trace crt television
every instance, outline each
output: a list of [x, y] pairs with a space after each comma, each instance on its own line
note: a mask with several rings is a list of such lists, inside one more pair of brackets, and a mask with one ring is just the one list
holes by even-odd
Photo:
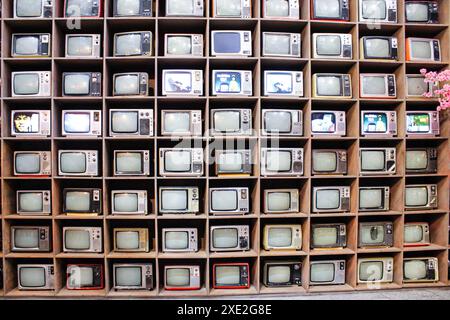
[[203, 70], [183, 69], [168, 69], [162, 71], [162, 95], [166, 96], [176, 95], [199, 96], [203, 95]]
[[363, 187], [359, 186], [359, 211], [389, 211], [390, 205], [390, 187], [386, 186], [379, 186]]
[[438, 260], [436, 257], [417, 257], [413, 258], [404, 258], [403, 263], [403, 283], [411, 283], [418, 282], [416, 283], [431, 282], [435, 282], [439, 281], [439, 277]]
[[62, 75], [62, 96], [91, 96], [98, 97], [102, 95], [102, 78], [100, 72], [64, 72]]
[[170, 33], [166, 33], [164, 37], [164, 44], [164, 55], [172, 57], [186, 57], [193, 56], [191, 57], [203, 56], [204, 47], [204, 43], [203, 34], [194, 34]]
[[351, 74], [321, 73], [315, 73], [312, 78], [312, 94], [314, 98], [334, 99], [352, 99], [352, 89]]
[[111, 137], [124, 137], [128, 136], [133, 137], [142, 137], [153, 136], [154, 132], [153, 109], [109, 109], [109, 133]]
[[144, 215], [148, 214], [148, 199], [147, 201], [148, 195], [146, 190], [111, 190], [111, 202], [110, 206], [112, 215]]
[[374, 258], [359, 258], [358, 261], [357, 282], [360, 284], [369, 283], [390, 283], [393, 281], [394, 269], [394, 258], [390, 257], [386, 257]]
[[226, 150], [216, 150], [215, 155], [215, 171], [216, 175], [220, 176], [225, 175], [245, 175], [249, 176], [252, 172], [252, 161], [251, 150], [247, 149], [241, 149], [237, 150], [233, 149]]
[[30, 18], [34, 19], [43, 18], [50, 18], [53, 16], [54, 0], [14, 0], [13, 5], [13, 17], [17, 19], [21, 19]]
[[263, 212], [267, 214], [288, 213], [296, 213], [300, 211], [299, 204], [299, 189], [264, 189], [263, 208]]
[[324, 223], [319, 224], [311, 224], [311, 234], [310, 245], [311, 249], [331, 249], [342, 248], [346, 247], [347, 243], [347, 231], [345, 223]]
[[98, 159], [99, 159], [97, 150], [58, 150], [58, 176], [98, 176], [99, 172], [99, 168]]
[[159, 148], [159, 176], [202, 176], [204, 171], [204, 152], [203, 148]]
[[262, 4], [262, 18], [278, 19], [276, 18], [283, 19], [299, 19], [300, 15], [300, 9], [299, 0], [264, 0]]
[[101, 58], [101, 34], [67, 34], [65, 44], [65, 57], [72, 58]]
[[317, 260], [310, 262], [309, 283], [311, 286], [324, 285], [341, 285], [345, 284], [346, 278], [346, 260]]
[[273, 250], [302, 250], [302, 226], [299, 224], [269, 224], [264, 226], [263, 233], [263, 248], [268, 251]]
[[246, 251], [250, 250], [250, 225], [219, 225], [217, 226], [210, 226], [210, 252], [242, 251]]
[[190, 186], [174, 187], [169, 186], [167, 187], [160, 187], [159, 190], [158, 205], [159, 203], [159, 213], [163, 214], [196, 214], [200, 212], [200, 192], [198, 187], [188, 187]]
[[230, 262], [228, 263], [216, 263], [212, 265], [213, 280], [212, 285], [214, 289], [248, 289], [250, 286], [250, 267], [248, 263], [238, 263]]
[[360, 53], [361, 59], [376, 59], [397, 60], [398, 56], [398, 39], [393, 36], [365, 36], [360, 39]]
[[439, 13], [440, 7], [438, 1], [407, 1], [404, 6], [405, 6], [405, 19], [406, 23], [439, 23]]
[[262, 55], [265, 56], [295, 57], [300, 58], [301, 56], [301, 33], [271, 32], [262, 32]]
[[311, 110], [311, 134], [314, 136], [324, 135], [337, 136], [346, 136], [346, 111], [316, 110]]
[[15, 226], [11, 226], [11, 252], [49, 252], [51, 249], [51, 231], [50, 227], [46, 226], [41, 226], [17, 225]]
[[394, 226], [392, 222], [388, 221], [389, 222], [360, 222], [358, 228], [359, 229], [358, 234], [359, 239], [358, 242], [358, 246], [361, 248], [386, 247], [392, 247], [394, 243]]
[[62, 197], [63, 205], [62, 212], [67, 215], [90, 215], [94, 216], [102, 213], [102, 190], [97, 188], [64, 188], [63, 191], [63, 199]]
[[152, 0], [113, 0], [113, 17], [134, 17], [138, 16], [147, 17], [152, 16], [153, 13], [152, 8]]
[[174, 291], [197, 290], [201, 289], [201, 280], [200, 265], [164, 265], [164, 290]]
[[66, 270], [66, 288], [69, 290], [98, 290], [104, 288], [104, 276], [103, 265], [99, 264], [68, 264]]
[[237, 136], [252, 135], [253, 131], [252, 122], [252, 109], [225, 108], [227, 109], [212, 109], [210, 116], [211, 127], [210, 134], [213, 136], [220, 136], [224, 135]]
[[436, 209], [438, 206], [438, 186], [435, 184], [407, 184], [405, 187], [404, 205], [406, 210], [415, 210]]
[[54, 285], [54, 266], [50, 264], [17, 264], [17, 286], [19, 290], [54, 290], [55, 286]]
[[277, 136], [301, 136], [303, 133], [303, 110], [279, 109], [263, 109], [261, 112], [261, 116], [262, 134], [270, 136], [272, 135]]
[[437, 167], [438, 153], [437, 148], [430, 147], [432, 148], [407, 148], [405, 156], [405, 167], [406, 173], [437, 173]]
[[303, 97], [304, 93], [303, 84], [303, 72], [299, 71], [293, 71], [271, 70], [264, 70], [264, 96], [282, 96]]
[[20, 215], [50, 215], [51, 211], [51, 190], [16, 190], [16, 213]]
[[103, 11], [103, 1], [99, 0], [64, 0], [64, 17], [68, 18], [69, 17], [92, 18], [97, 18], [102, 17]]
[[204, 0], [165, 0], [165, 16], [186, 17], [202, 17], [204, 14]]
[[149, 74], [142, 72], [133, 72], [129, 73], [118, 73], [113, 75], [113, 96], [147, 96], [149, 92]]
[[331, 0], [333, 1], [325, 0], [311, 0], [310, 6], [311, 10], [311, 19], [316, 20], [346, 21], [350, 20], [350, 0]]
[[13, 156], [14, 162], [14, 176], [25, 176], [23, 177], [32, 176], [51, 176], [51, 151], [15, 151]]
[[135, 252], [148, 252], [150, 248], [149, 230], [146, 228], [113, 228], [113, 244], [114, 252], [126, 252], [130, 253]]
[[312, 50], [312, 54], [314, 59], [352, 59], [353, 55], [352, 34], [330, 33], [313, 33], [312, 38], [313, 43]]
[[28, 58], [32, 58], [47, 57], [51, 56], [51, 34], [47, 33], [18, 33], [12, 34], [11, 51], [11, 57]]
[[211, 32], [211, 56], [252, 56], [252, 35], [251, 31], [237, 30], [215, 30]]
[[113, 263], [113, 290], [152, 290], [154, 285], [153, 282], [153, 268], [152, 264], [146, 263]]
[[360, 76], [360, 98], [381, 99], [394, 99], [397, 97], [396, 82], [396, 78], [395, 74], [368, 73], [361, 73]]
[[404, 224], [403, 245], [406, 247], [413, 247], [426, 246], [430, 245], [430, 225], [426, 222], [408, 222]]
[[150, 150], [114, 150], [113, 166], [114, 170], [113, 175], [116, 176], [148, 176], [150, 173]]
[[209, 188], [209, 212], [214, 215], [243, 215], [249, 213], [250, 209], [250, 195], [248, 187], [222, 187], [217, 188]]
[[62, 234], [63, 232], [63, 252], [84, 253], [98, 253], [102, 252], [102, 227], [63, 227]]
[[51, 71], [21, 71], [19, 72], [11, 72], [12, 83], [11, 88], [11, 93], [12, 97], [49, 97], [51, 94]]
[[61, 131], [62, 129], [61, 136], [101, 136], [102, 121], [101, 110], [62, 110]]
[[395, 110], [391, 111], [371, 110], [362, 110], [361, 113], [361, 136], [372, 137], [372, 136], [387, 137], [393, 137], [397, 135], [397, 113]]
[[211, 7], [212, 5], [212, 16], [215, 18], [236, 18], [247, 19], [252, 17], [252, 0], [233, 0], [229, 1], [223, 0], [212, 0]]
[[348, 212], [350, 209], [350, 186], [327, 186], [325, 187], [313, 187], [312, 194], [313, 205], [312, 212], [315, 213], [344, 212]]
[[162, 246], [162, 252], [197, 252], [199, 249], [199, 242], [200, 240], [198, 230], [197, 228], [164, 228], [161, 230]]
[[301, 274], [302, 272], [302, 264], [300, 261], [296, 261], [292, 260], [288, 261], [282, 260], [283, 261], [274, 260], [265, 262], [263, 266], [263, 284], [267, 287], [271, 287], [278, 288], [276, 287], [295, 286], [300, 286], [302, 278]]
[[11, 136], [15, 137], [26, 136], [50, 136], [51, 132], [51, 110], [11, 110]]
[[398, 12], [397, 5], [397, 0], [359, 0], [359, 22], [393, 23], [397, 23], [397, 16]]
[[359, 155], [360, 153], [360, 175], [391, 175], [396, 173], [396, 147], [390, 147], [385, 148], [367, 147], [369, 148], [363, 147], [365, 148], [360, 148]]
[[420, 38], [411, 37], [406, 39], [406, 61], [435, 61], [440, 62], [442, 58], [440, 41], [438, 39]]
[[213, 70], [212, 73], [212, 84], [211, 82], [213, 96], [220, 95], [238, 95], [253, 96], [252, 71], [240, 70]]
[[152, 56], [152, 46], [153, 36], [151, 31], [134, 31], [132, 32], [128, 32], [118, 33], [114, 34], [113, 51], [113, 55], [118, 57], [135, 56]]
[[299, 176], [303, 175], [304, 167], [304, 148], [261, 148], [260, 153], [260, 172], [261, 176], [271, 176], [275, 175], [292, 176]]
[[319, 175], [330, 174], [334, 175], [339, 174], [347, 174], [347, 149], [312, 149], [312, 165], [311, 170], [313, 175]]
[[162, 136], [202, 136], [202, 110], [170, 109], [160, 110], [161, 118], [161, 128], [160, 128]]
[[406, 132], [405, 132], [407, 136], [438, 136], [440, 132], [440, 128], [439, 111], [407, 111], [406, 114]]

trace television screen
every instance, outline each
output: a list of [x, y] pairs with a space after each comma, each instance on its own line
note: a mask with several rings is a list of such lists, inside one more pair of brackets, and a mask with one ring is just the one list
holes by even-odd
[[363, 118], [363, 131], [366, 133], [383, 133], [387, 132], [388, 128], [388, 121], [386, 113], [364, 113]]
[[65, 210], [69, 212], [89, 212], [90, 210], [90, 192], [80, 191], [68, 191], [70, 192], [66, 192], [65, 201]]
[[428, 202], [428, 191], [426, 187], [406, 187], [405, 194], [405, 204], [409, 206], [426, 206]]
[[93, 285], [94, 283], [94, 269], [90, 267], [80, 267], [79, 269], [78, 267], [79, 273], [76, 273], [77, 283], [81, 287], [88, 287]]
[[329, 56], [336, 56], [341, 55], [342, 46], [341, 43], [341, 37], [336, 35], [319, 35], [316, 39], [316, 51], [318, 55]]
[[165, 151], [164, 156], [164, 171], [169, 172], [189, 172], [191, 169], [191, 163], [192, 155], [190, 151], [179, 150], [179, 151], [174, 150], [170, 151]]
[[366, 171], [383, 171], [385, 168], [385, 151], [381, 150], [364, 150], [361, 154], [361, 170]]
[[359, 280], [364, 281], [377, 281], [383, 279], [384, 265], [382, 261], [366, 261], [368, 262], [364, 262], [360, 263], [359, 268]]
[[161, 200], [162, 208], [165, 210], [176, 210], [174, 211], [187, 210], [188, 208], [188, 191], [186, 190], [177, 190], [173, 189], [175, 190], [163, 190], [160, 202]]
[[333, 172], [337, 170], [337, 164], [338, 160], [336, 152], [328, 151], [322, 151], [314, 153], [313, 154], [313, 170], [316, 172]]
[[173, 71], [169, 71], [165, 73], [164, 81], [165, 87], [165, 91], [169, 93], [188, 93], [192, 91], [192, 73], [190, 72]]
[[422, 170], [427, 168], [428, 166], [428, 154], [426, 150], [407, 150], [406, 153], [406, 169], [415, 170]]
[[15, 171], [20, 174], [35, 174], [40, 172], [40, 157], [39, 153], [35, 153], [29, 152], [31, 153], [20, 153], [16, 155], [15, 162]]
[[37, 55], [39, 50], [39, 37], [37, 36], [29, 35], [25, 35], [23, 36], [17, 36], [15, 39], [15, 43], [14, 45], [15, 49], [15, 53], [19, 55]]
[[410, 2], [405, 4], [406, 8], [406, 18], [408, 22], [424, 22], [428, 21], [428, 3], [418, 3]]
[[86, 154], [83, 152], [64, 152], [60, 154], [60, 171], [64, 173], [82, 173], [86, 172]]
[[422, 225], [405, 225], [404, 230], [404, 242], [407, 243], [416, 243], [422, 241], [424, 237], [424, 231]]
[[170, 268], [166, 270], [166, 284], [171, 287], [188, 287], [190, 283], [190, 269], [188, 268]]
[[114, 211], [119, 212], [134, 212], [138, 211], [138, 194], [136, 193], [116, 193], [115, 195], [114, 193], [113, 205]]
[[238, 172], [242, 170], [243, 166], [243, 154], [239, 152], [226, 152], [220, 154], [218, 160], [217, 158], [219, 168], [221, 172]]
[[426, 59], [428, 60], [433, 59], [433, 55], [432, 44], [430, 41], [414, 40], [412, 40], [411, 43], [411, 49], [410, 47], [411, 52], [411, 56], [412, 56], [417, 59]]
[[267, 94], [288, 94], [293, 92], [293, 77], [291, 73], [281, 72], [271, 72], [267, 73], [265, 81], [266, 81], [265, 85]]
[[360, 235], [361, 233], [361, 237], [360, 242], [366, 245], [374, 245], [381, 244], [384, 242], [385, 236], [385, 229], [384, 225], [360, 225], [361, 230]]
[[39, 246], [39, 240], [40, 240], [38, 228], [16, 228], [14, 232], [14, 246], [17, 248], [25, 249], [29, 249], [38, 248]]
[[[290, 34], [280, 34], [266, 33], [264, 39], [264, 49], [266, 54], [279, 55], [289, 55], [291, 51], [291, 38]], [[276, 2], [281, 2], [280, 0]], [[287, 2], [288, 1], [282, 1]]]
[[88, 133], [90, 132], [90, 124], [91, 114], [88, 112], [65, 112], [64, 115], [64, 131], [67, 133], [71, 133], [75, 134]]
[[264, 126], [266, 131], [270, 133], [290, 133], [292, 130], [292, 115], [290, 112], [282, 111], [267, 111], [264, 115]]
[[115, 268], [115, 285], [118, 286], [127, 286], [138, 287], [142, 286], [142, 268], [138, 266], [134, 267], [135, 266], [120, 266], [122, 267]]
[[18, 201], [19, 201], [18, 205], [18, 209], [21, 211], [30, 212], [42, 212], [43, 210], [43, 197], [42, 193], [38, 192], [24, 192], [26, 193], [21, 193], [20, 192]]
[[116, 95], [129, 95], [138, 94], [139, 92], [139, 78], [137, 74], [125, 74], [127, 75], [122, 75], [115, 77], [114, 90]]
[[342, 92], [341, 77], [337, 76], [317, 76], [317, 94], [321, 96], [338, 96], [342, 95]]
[[130, 16], [139, 15], [140, 11], [140, 6], [141, 0], [116, 0], [115, 2], [116, 14], [120, 16]]
[[167, 8], [167, 13], [174, 15], [192, 15], [194, 12], [194, 1], [178, 0], [166, 0], [168, 1]]
[[385, 78], [384, 76], [364, 76], [362, 80], [363, 81], [362, 85], [363, 91], [364, 94], [373, 95], [385, 95], [386, 91], [386, 87]]
[[326, 210], [339, 209], [340, 203], [340, 193], [339, 189], [335, 188], [337, 189], [321, 189], [316, 191], [316, 209], [321, 210]]
[[418, 76], [415, 76], [411, 77], [407, 77], [407, 91], [409, 96], [421, 96], [429, 91], [429, 84], [424, 81], [424, 77]]
[[39, 112], [19, 112], [14, 112], [13, 118], [14, 132], [19, 133], [36, 133], [40, 132], [40, 116]]
[[134, 133], [138, 132], [139, 118], [138, 111], [128, 111], [111, 111], [111, 131], [115, 133]]
[[430, 115], [426, 113], [422, 113], [424, 114], [407, 114], [407, 132], [413, 133], [417, 132], [418, 133], [425, 132], [425, 133], [430, 131]]
[[362, 3], [362, 14], [364, 19], [371, 19], [382, 20], [386, 19], [387, 9], [386, 4], [386, 0], [363, 0]]
[[167, 50], [168, 54], [175, 55], [190, 55], [192, 52], [192, 46], [191, 37], [189, 36], [184, 36], [178, 35], [180, 36], [171, 36], [167, 38]]
[[427, 269], [426, 262], [421, 260], [411, 260], [409, 261], [405, 261], [403, 270], [405, 279], [423, 279], [427, 277]]
[[365, 44], [365, 49], [366, 55], [368, 58], [373, 57], [377, 57], [390, 58], [390, 42], [388, 39], [378, 38], [369, 38], [371, 39], [366, 39]]
[[278, 172], [288, 172], [291, 170], [292, 162], [291, 164], [292, 156], [290, 151], [273, 151], [269, 150], [266, 154], [266, 162], [265, 164], [267, 171]]
[[215, 111], [213, 119], [213, 126], [216, 131], [227, 133], [238, 132], [241, 128], [241, 113], [238, 111]]
[[19, 276], [20, 286], [28, 288], [35, 288], [44, 287], [46, 283], [46, 269], [42, 267], [21, 267]]
[[240, 267], [238, 266], [216, 266], [215, 273], [215, 277], [216, 285], [220, 285], [224, 286], [229, 285], [235, 285], [240, 283]]
[[236, 54], [241, 52], [241, 34], [238, 32], [217, 32], [213, 34], [213, 39], [212, 39], [214, 47], [214, 52], [222, 54]]
[[241, 0], [215, 0], [215, 5], [217, 6], [216, 10], [217, 14], [221, 16], [225, 16], [234, 17], [241, 16]]
[[35, 95], [39, 93], [39, 87], [40, 81], [38, 73], [34, 72], [35, 73], [23, 73], [14, 75], [13, 84], [13, 92], [17, 95]]
[[359, 194], [359, 205], [360, 209], [364, 209], [379, 208], [383, 206], [383, 202], [384, 198], [383, 189], [379, 188], [380, 189], [371, 188], [373, 189], [360, 189]]
[[89, 231], [87, 230], [66, 230], [65, 233], [65, 247], [66, 249], [75, 250], [86, 250], [90, 249], [90, 242], [91, 236]]
[[64, 94], [67, 95], [88, 95], [90, 92], [90, 74], [85, 74], [79, 73], [81, 74], [74, 73], [76, 74], [66, 74], [64, 77]]
[[211, 206], [214, 211], [234, 211], [238, 209], [238, 195], [236, 190], [214, 190], [213, 192], [212, 190], [211, 201]]
[[238, 230], [235, 228], [219, 228], [213, 230], [212, 239], [214, 248], [234, 248], [238, 246]]
[[271, 17], [285, 17], [289, 16], [289, 1], [285, 0], [266, 0], [265, 3], [265, 15]]
[[92, 37], [90, 36], [71, 36], [67, 38], [67, 54], [71, 56], [90, 56], [92, 55], [93, 45]]
[[176, 134], [177, 132], [180, 133], [190, 132], [191, 120], [190, 113], [188, 112], [165, 112], [164, 115], [163, 124], [164, 122], [164, 131]]
[[335, 265], [332, 263], [316, 263], [311, 265], [310, 270], [310, 278], [311, 282], [319, 283], [324, 282], [331, 282], [334, 280], [335, 272]]
[[139, 232], [135, 231], [120, 231], [115, 234], [116, 247], [121, 250], [135, 250], [139, 249]]
[[267, 196], [268, 198], [266, 199], [268, 206], [267, 206], [269, 211], [287, 211], [291, 209], [291, 194], [288, 192], [269, 192]]
[[241, 73], [239, 72], [219, 72], [221, 73], [216, 73], [214, 81], [215, 81], [215, 86], [217, 94], [218, 93], [240, 93], [242, 89], [242, 84]]
[[98, 1], [96, 0], [66, 0], [66, 11], [65, 15], [68, 17], [75, 16], [91, 16], [93, 10], [92, 10], [94, 3], [98, 3]]
[[141, 33], [128, 33], [130, 34], [116, 35], [115, 38], [115, 55], [125, 56], [134, 55], [140, 55], [142, 51], [141, 48]]
[[168, 249], [187, 249], [189, 245], [189, 233], [186, 231], [169, 231], [165, 232], [165, 247]]
[[281, 266], [270, 266], [268, 270], [268, 282], [272, 284], [282, 284], [289, 283], [289, 282], [291, 278], [291, 268], [288, 266], [279, 265]]
[[139, 152], [118, 152], [116, 155], [116, 173], [139, 173], [143, 172], [142, 154]]
[[336, 130], [336, 117], [334, 113], [322, 112], [314, 112], [311, 116], [311, 124], [312, 132], [317, 133], [334, 133]]
[[329, 246], [336, 245], [338, 242], [338, 236], [339, 238], [338, 229], [335, 227], [319, 227], [314, 229], [313, 234], [313, 244], [316, 246]]
[[15, 9], [16, 16], [21, 18], [34, 17], [38, 17], [42, 16], [42, 1], [40, 0], [16, 0], [15, 3], [16, 4]]
[[268, 238], [268, 242], [269, 246], [274, 247], [287, 247], [291, 246], [292, 240], [292, 229], [290, 228], [272, 227], [269, 229]]
[[320, 18], [339, 19], [341, 16], [341, 7], [340, 0], [314, 0], [314, 12], [316, 17]]

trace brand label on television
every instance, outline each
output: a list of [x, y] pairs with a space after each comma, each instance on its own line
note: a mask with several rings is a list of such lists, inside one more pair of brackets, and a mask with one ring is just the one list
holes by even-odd
[[11, 136], [48, 136], [52, 133], [50, 131], [51, 123], [51, 114], [50, 110], [11, 110]]

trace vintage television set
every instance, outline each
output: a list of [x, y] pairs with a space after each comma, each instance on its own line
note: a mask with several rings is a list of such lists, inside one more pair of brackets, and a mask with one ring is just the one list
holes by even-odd
[[438, 136], [440, 133], [440, 128], [439, 111], [406, 111], [406, 135], [409, 136], [421, 135], [426, 136]]
[[313, 201], [313, 205], [312, 212], [315, 213], [342, 212], [348, 212], [350, 209], [350, 186], [328, 186], [326, 187], [313, 187], [313, 191], [312, 195]]
[[97, 150], [58, 150], [58, 176], [98, 176], [99, 172], [98, 166], [98, 159], [99, 159]]
[[253, 96], [252, 71], [242, 70], [212, 70], [212, 96], [221, 95], [240, 95]]
[[204, 48], [204, 43], [203, 34], [197, 34], [167, 33], [164, 37], [164, 56], [177, 57], [188, 57], [190, 56], [195, 57], [199, 57], [203, 56]]
[[404, 230], [403, 243], [404, 247], [411, 247], [426, 246], [430, 245], [430, 227], [428, 223], [424, 222], [408, 222], [404, 224]]
[[349, 0], [331, 0], [333, 1], [325, 0], [311, 0], [310, 9], [311, 7], [311, 19], [316, 20], [321, 20], [344, 21], [349, 21], [350, 17]]
[[365, 36], [360, 39], [360, 53], [361, 59], [376, 59], [397, 60], [398, 56], [398, 39], [394, 36]]
[[88, 215], [96, 216], [102, 214], [102, 190], [97, 188], [64, 188], [63, 191], [63, 204], [62, 213], [69, 215], [77, 215], [90, 216]]
[[247, 149], [230, 149], [226, 150], [215, 150], [215, 171], [216, 175], [220, 176], [227, 175], [245, 175], [249, 176], [252, 172], [252, 162], [251, 150]]
[[147, 96], [149, 92], [149, 75], [144, 72], [133, 72], [129, 73], [117, 73], [113, 75], [113, 96]]
[[394, 258], [390, 257], [378, 257], [374, 258], [358, 258], [357, 284], [370, 283], [389, 283], [393, 282], [394, 266]]
[[252, 56], [252, 36], [251, 31], [245, 30], [215, 30], [211, 32], [211, 56]]
[[139, 16], [142, 17], [151, 17], [153, 13], [152, 8], [152, 0], [113, 0], [113, 17], [135, 17]]
[[102, 17], [103, 11], [103, 1], [93, 0], [64, 0], [64, 17], [96, 18]]
[[153, 109], [109, 109], [109, 132], [111, 137], [134, 136], [141, 136], [145, 137], [154, 135], [154, 128]]
[[252, 109], [236, 109], [212, 109], [210, 114], [211, 130], [210, 134], [213, 136], [224, 135], [234, 135], [238, 136], [245, 135], [252, 135], [253, 131], [252, 120]]
[[275, 260], [265, 262], [263, 266], [263, 284], [267, 287], [275, 287], [296, 286], [301, 286], [302, 276], [301, 277], [302, 267], [302, 263], [299, 261], [279, 261]]
[[223, 188], [209, 188], [209, 212], [214, 215], [243, 215], [249, 213], [250, 209], [250, 197], [249, 188], [245, 187], [227, 187]]
[[51, 71], [22, 71], [18, 72], [11, 72], [12, 84], [11, 93], [12, 97], [49, 97], [51, 94]]
[[262, 18], [278, 19], [276, 18], [283, 19], [300, 19], [300, 8], [298, 0], [264, 0], [262, 4], [263, 5], [262, 10]]
[[164, 289], [169, 291], [188, 290], [198, 290], [201, 288], [200, 267], [199, 265], [165, 265], [164, 268]]
[[54, 290], [54, 266], [51, 264], [17, 264], [17, 286], [19, 290]]
[[340, 174], [347, 174], [347, 149], [312, 149], [312, 164], [311, 171], [313, 175], [320, 175], [333, 174], [331, 175]]
[[373, 98], [386, 99], [394, 99], [397, 97], [396, 82], [396, 78], [395, 74], [385, 74], [369, 73], [360, 74], [360, 98], [368, 98], [375, 99]]
[[120, 290], [152, 290], [154, 285], [153, 282], [153, 265], [149, 263], [113, 263], [113, 289], [117, 291]]
[[310, 276], [309, 283], [311, 286], [322, 285], [341, 285], [345, 284], [346, 278], [346, 260], [319, 260], [315, 261], [310, 261]]
[[397, 23], [397, 0], [359, 0], [359, 22]]
[[405, 167], [406, 173], [437, 173], [437, 160], [438, 154], [437, 148], [407, 148], [405, 155]]
[[403, 258], [403, 283], [426, 282], [435, 282], [439, 281], [439, 277], [438, 260], [436, 257], [417, 257], [413, 258]]
[[281, 175], [288, 176], [299, 176], [303, 175], [304, 165], [304, 148], [261, 148], [261, 152], [260, 157], [261, 160], [260, 165], [260, 172], [261, 176]]
[[330, 33], [313, 33], [312, 38], [313, 43], [312, 50], [312, 54], [314, 59], [352, 59], [353, 57], [352, 34]]
[[265, 189], [264, 192], [263, 205], [263, 209], [264, 213], [268, 214], [287, 213], [297, 213], [300, 211], [299, 202], [299, 189]]
[[197, 252], [199, 249], [199, 243], [200, 239], [198, 233], [198, 228], [163, 228], [161, 238], [162, 236], [162, 252]]
[[51, 151], [14, 151], [14, 176], [22, 176], [26, 177], [31, 176], [51, 176]]
[[114, 56], [152, 56], [152, 48], [153, 36], [151, 31], [134, 31], [132, 32], [126, 32], [118, 33], [114, 34], [113, 51]]
[[359, 211], [389, 211], [390, 207], [390, 187], [386, 186], [381, 186], [379, 187], [359, 187]]
[[159, 148], [159, 176], [199, 176], [203, 175], [204, 169], [204, 161], [203, 148]]
[[73, 253], [82, 252], [98, 253], [102, 252], [102, 227], [63, 227], [63, 252], [75, 252]]
[[37, 0], [33, 1], [25, 0], [14, 0], [13, 7], [13, 17], [17, 19], [31, 18], [35, 19], [42, 18], [52, 18], [53, 14], [53, 6], [54, 8], [53, 0]]
[[65, 57], [72, 58], [101, 58], [101, 46], [102, 46], [100, 34], [67, 34], [65, 44]]
[[277, 109], [262, 109], [261, 114], [262, 135], [288, 136], [301, 136], [303, 133], [303, 110]]
[[114, 169], [113, 176], [148, 176], [150, 173], [150, 151], [146, 150], [114, 150], [114, 156], [113, 165]]
[[314, 98], [337, 99], [352, 99], [352, 91], [351, 74], [343, 74], [321, 73], [315, 73], [312, 78], [312, 94]]
[[102, 95], [102, 77], [100, 72], [63, 72], [62, 77], [62, 96], [92, 96], [97, 97]]
[[147, 199], [148, 195], [146, 190], [111, 190], [111, 215], [148, 215], [148, 203]]
[[161, 115], [161, 136], [202, 136], [202, 110], [189, 110], [181, 109], [177, 110], [168, 109], [160, 111]]
[[405, 7], [405, 19], [406, 23], [439, 23], [439, 10], [440, 10], [438, 1], [408, 1], [404, 3]]
[[311, 241], [310, 245], [311, 249], [334, 249], [343, 248], [347, 246], [347, 231], [345, 223], [330, 223], [326, 224], [311, 224]]
[[51, 132], [51, 110], [11, 110], [11, 136], [15, 137], [26, 136], [50, 136]]
[[16, 213], [20, 215], [51, 215], [51, 190], [16, 190]]
[[159, 187], [159, 196], [158, 200], [159, 208], [159, 213], [164, 214], [198, 214], [200, 211], [200, 200], [199, 187], [194, 187], [185, 186], [181, 187]]
[[411, 37], [406, 39], [406, 61], [434, 61], [441, 62], [441, 50], [440, 41], [437, 39], [421, 38], [417, 38]]
[[62, 136], [101, 136], [102, 121], [101, 110], [62, 110], [62, 121], [61, 131]]
[[221, 225], [219, 226], [210, 226], [210, 251], [213, 252], [240, 251], [246, 251], [250, 250], [250, 225]]
[[397, 112], [394, 110], [390, 111], [368, 110], [361, 110], [361, 136], [372, 137], [393, 137], [397, 135]]
[[11, 226], [11, 252], [49, 252], [51, 248], [51, 231], [50, 227], [46, 226], [22, 226]]
[[346, 136], [346, 115], [345, 111], [329, 111], [325, 110], [321, 111], [315, 110], [311, 110], [311, 134], [314, 136], [324, 135], [337, 136]]
[[246, 289], [250, 288], [250, 267], [248, 263], [238, 263], [230, 262], [228, 263], [214, 263], [212, 267], [213, 279], [212, 285], [214, 289]]
[[406, 74], [406, 98], [424, 98], [424, 94], [430, 93], [434, 98], [434, 90], [437, 89], [437, 85], [434, 83], [429, 83], [425, 82], [425, 77], [420, 74]]
[[394, 230], [394, 226], [392, 222], [360, 222], [358, 228], [358, 248], [389, 247], [393, 247], [394, 236], [393, 234]]
[[[301, 56], [301, 33], [273, 32], [262, 32], [262, 55], [265, 56], [295, 57], [300, 58]], [[280, 0], [274, 0], [281, 2]], [[263, 1], [267, 2], [268, 0]], [[289, 1], [282, 1], [287, 2]]]
[[194, 17], [202, 17], [204, 14], [204, 3], [202, 0], [198, 1], [194, 0], [190, 0], [186, 1], [182, 0], [166, 0], [165, 3], [165, 15], [168, 16]]
[[51, 57], [51, 34], [47, 33], [16, 33], [12, 35], [11, 50], [11, 56], [13, 57], [26, 58]]
[[114, 252], [149, 252], [150, 248], [149, 240], [149, 230], [146, 228], [114, 228], [113, 230]]
[[270, 70], [264, 70], [264, 96], [282, 96], [303, 97], [304, 94], [303, 89], [303, 72], [292, 71]]
[[104, 275], [103, 266], [100, 264], [68, 264], [66, 271], [66, 288], [69, 290], [98, 290], [104, 288]]
[[396, 173], [396, 147], [379, 148], [371, 147], [369, 148], [360, 148], [360, 175], [391, 175]]
[[229, 1], [223, 0], [213, 0], [211, 4], [212, 8], [212, 16], [215, 18], [238, 18], [245, 19], [252, 18], [252, 0], [233, 0]]
[[264, 226], [263, 233], [263, 246], [264, 250], [302, 250], [302, 227], [300, 224], [296, 225], [284, 224], [269, 224]]
[[162, 70], [162, 95], [166, 96], [175, 95], [180, 95], [199, 96], [203, 95], [203, 70], [179, 69], [172, 69], [168, 70]]
[[436, 184], [409, 184], [405, 186], [405, 203], [404, 205], [406, 210], [417, 210], [432, 209], [436, 209], [438, 205], [438, 193], [437, 195], [438, 188]]

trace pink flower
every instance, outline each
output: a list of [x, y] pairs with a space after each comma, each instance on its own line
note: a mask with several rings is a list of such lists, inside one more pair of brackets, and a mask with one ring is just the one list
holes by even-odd
[[427, 92], [423, 94], [424, 97], [429, 98], [436, 96], [439, 98], [439, 105], [436, 110], [438, 111], [444, 110], [450, 108], [450, 84], [447, 82], [450, 82], [450, 70], [444, 70], [440, 72], [432, 71], [428, 72], [425, 68], [421, 68], [420, 73], [425, 76], [424, 83], [431, 83], [437, 88], [433, 88], [431, 92]]

